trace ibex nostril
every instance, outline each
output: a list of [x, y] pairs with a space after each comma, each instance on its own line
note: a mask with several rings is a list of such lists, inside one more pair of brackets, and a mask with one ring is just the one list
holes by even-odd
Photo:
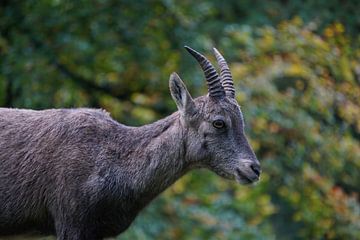
[[257, 176], [260, 176], [260, 172], [261, 170], [260, 166], [256, 164], [252, 164], [250, 167], [255, 173]]

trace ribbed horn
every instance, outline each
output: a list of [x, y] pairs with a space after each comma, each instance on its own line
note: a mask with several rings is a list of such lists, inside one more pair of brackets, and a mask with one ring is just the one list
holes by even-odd
[[216, 97], [220, 98], [225, 96], [225, 92], [220, 80], [219, 76], [214, 67], [208, 59], [198, 52], [187, 46], [185, 46], [185, 48], [199, 63], [201, 67], [204, 72], [208, 87], [208, 92], [210, 97]]
[[220, 73], [221, 83], [224, 89], [227, 96], [233, 98], [235, 98], [235, 90], [231, 73], [227, 63], [226, 64], [226, 60], [224, 58], [216, 48], [213, 48], [218, 64], [220, 68]]

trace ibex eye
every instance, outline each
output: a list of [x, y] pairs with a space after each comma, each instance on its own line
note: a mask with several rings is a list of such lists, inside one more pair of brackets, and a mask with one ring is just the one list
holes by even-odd
[[222, 120], [216, 120], [214, 121], [213, 122], [213, 126], [216, 128], [220, 129], [224, 127], [225, 127], [225, 122]]

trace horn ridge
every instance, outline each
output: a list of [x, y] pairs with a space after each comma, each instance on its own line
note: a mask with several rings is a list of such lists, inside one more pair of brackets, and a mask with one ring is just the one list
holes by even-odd
[[216, 48], [213, 48], [215, 56], [217, 60], [218, 64], [220, 68], [220, 75], [221, 83], [225, 91], [226, 95], [232, 98], [235, 98], [235, 90], [231, 73], [227, 63], [225, 59]]
[[202, 54], [187, 46], [183, 47], [197, 60], [201, 67], [204, 73], [206, 81], [207, 81], [208, 89], [209, 96], [214, 97], [223, 97], [225, 96], [225, 92], [224, 88], [221, 83], [221, 80], [216, 70], [209, 60], [204, 56]]

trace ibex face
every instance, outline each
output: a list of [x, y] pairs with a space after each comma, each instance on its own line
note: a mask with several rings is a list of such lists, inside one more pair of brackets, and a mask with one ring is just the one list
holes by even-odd
[[229, 69], [224, 59], [219, 52], [215, 49], [214, 50], [221, 72], [219, 77], [215, 69], [207, 59], [202, 55], [189, 47], [185, 47], [197, 60], [200, 64], [205, 74], [208, 86], [208, 95], [200, 97], [194, 100], [191, 97], [184, 84], [177, 74], [173, 73], [170, 78], [170, 88], [172, 96], [176, 103], [181, 114], [181, 118], [186, 137], [186, 154], [185, 158], [191, 166], [207, 167], [222, 177], [230, 179], [235, 179], [239, 182], [245, 184], [251, 183], [259, 180], [260, 172], [260, 165], [251, 147], [248, 142], [244, 132], [244, 122], [241, 110], [235, 99], [235, 91], [231, 74]]

